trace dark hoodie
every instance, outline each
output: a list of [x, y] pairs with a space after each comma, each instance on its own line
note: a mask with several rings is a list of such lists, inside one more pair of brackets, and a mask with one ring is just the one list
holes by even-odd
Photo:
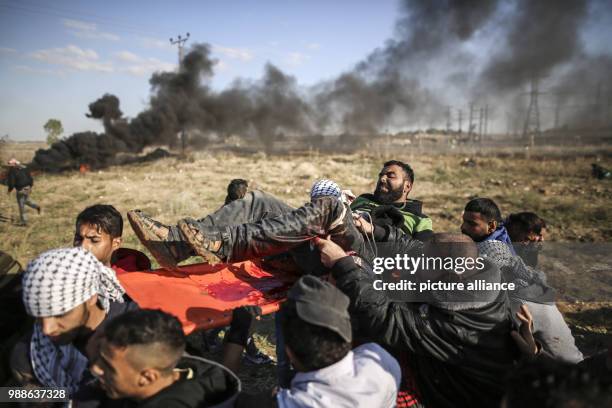
[[177, 368], [181, 370], [181, 378], [168, 387], [162, 390], [153, 396], [143, 401], [135, 401], [126, 399], [109, 401], [105, 408], [190, 408], [213, 407], [218, 408], [233, 407], [241, 386], [239, 378], [228, 369], [220, 364], [200, 357], [186, 355], [180, 361]]
[[[382, 204], [377, 201], [373, 194], [361, 194], [351, 205], [352, 212], [365, 212], [371, 215], [371, 221], [377, 226], [384, 228], [388, 235], [389, 227], [395, 227], [401, 230], [405, 234], [407, 234], [421, 241], [427, 241], [432, 235], [432, 221], [428, 216], [422, 213], [422, 201], [408, 199], [405, 203]], [[388, 240], [388, 238], [380, 237], [380, 240]]]
[[[473, 407], [498, 407], [504, 391], [503, 378], [519, 356], [510, 336], [512, 325], [508, 300], [505, 292], [484, 292], [477, 298], [472, 298], [468, 292], [433, 292], [434, 298], [427, 303], [394, 302], [385, 292], [374, 289], [370, 275], [354, 263], [350, 256], [337, 261], [332, 270], [338, 288], [350, 298], [351, 304], [349, 309], [355, 337], [374, 341], [386, 348], [399, 360], [404, 372], [400, 391], [409, 391], [428, 407], [444, 408]], [[493, 264], [485, 263], [486, 268], [477, 275], [470, 277], [471, 282], [482, 278], [491, 283], [502, 281], [499, 269]]]
[[8, 192], [11, 192], [14, 188], [18, 191], [24, 188], [33, 186], [33, 180], [27, 168], [20, 166], [14, 166], [9, 169], [7, 179]]

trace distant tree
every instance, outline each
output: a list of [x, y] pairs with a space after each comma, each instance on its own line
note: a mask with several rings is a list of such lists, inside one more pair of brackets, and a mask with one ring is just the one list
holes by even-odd
[[49, 146], [56, 142], [59, 141], [60, 137], [64, 130], [61, 121], [57, 119], [49, 119], [44, 126], [44, 129], [47, 134], [47, 142]]

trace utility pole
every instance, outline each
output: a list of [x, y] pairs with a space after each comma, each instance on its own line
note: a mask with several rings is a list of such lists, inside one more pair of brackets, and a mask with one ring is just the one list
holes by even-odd
[[559, 94], [558, 93], [555, 99], [554, 122], [554, 129], [558, 132], [560, 125], [560, 118], [561, 102], [561, 98]]
[[485, 124], [484, 133], [484, 137], [487, 137], [487, 135], [489, 132], [489, 104], [486, 104], [485, 107]]
[[468, 135], [470, 138], [471, 140], [473, 128], [473, 117], [474, 105], [472, 101], [469, 105], [469, 114], [468, 131]]
[[600, 81], [597, 87], [595, 105], [594, 113], [595, 117], [595, 123], [597, 127], [603, 127], [605, 123], [605, 113], [602, 95], [602, 85]]
[[[187, 32], [185, 37], [178, 35], [177, 39], [170, 38], [169, 40], [172, 45], [177, 45], [178, 49], [178, 71], [180, 72], [182, 67], [184, 54], [184, 49], [185, 45], [191, 34]], [[181, 150], [183, 155], [185, 154], [186, 140], [186, 133], [183, 127], [181, 130]]]
[[534, 149], [535, 141], [536, 136], [540, 136], [540, 115], [538, 101], [538, 96], [541, 94], [538, 89], [538, 80], [534, 78], [531, 83], [530, 97], [530, 101], [523, 129], [523, 138], [526, 139], [529, 137], [530, 148]]
[[461, 134], [462, 132], [462, 128], [463, 114], [462, 109], [459, 109], [458, 112], [458, 133]]
[[484, 109], [482, 106], [479, 110], [479, 116], [478, 135], [478, 139], [479, 141], [482, 137], [483, 132], [484, 128]]
[[506, 111], [506, 116], [507, 132], [506, 132], [508, 137], [510, 137], [512, 132], [512, 114], [508, 111]]
[[185, 37], [178, 35], [177, 39], [171, 38], [169, 40], [172, 46], [173, 45], [177, 45], [178, 49], [178, 59], [179, 69], [181, 68], [184, 55], [184, 48], [185, 44], [189, 38], [191, 33], [187, 32]]

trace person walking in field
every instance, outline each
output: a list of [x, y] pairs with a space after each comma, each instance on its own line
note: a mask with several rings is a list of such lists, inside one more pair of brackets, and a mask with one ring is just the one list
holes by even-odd
[[25, 210], [25, 205], [37, 210], [39, 215], [41, 211], [41, 207], [29, 199], [33, 185], [33, 180], [27, 168], [14, 158], [13, 158], [8, 161], [9, 168], [7, 180], [9, 195], [14, 188], [16, 191], [16, 196], [19, 209], [20, 220], [18, 225], [23, 226], [27, 226], [27, 218]]

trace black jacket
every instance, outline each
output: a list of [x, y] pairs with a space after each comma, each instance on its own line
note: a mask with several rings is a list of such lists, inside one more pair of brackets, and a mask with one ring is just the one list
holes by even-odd
[[367, 341], [375, 341], [387, 348], [401, 362], [403, 373], [412, 372], [421, 401], [428, 407], [497, 407], [503, 394], [503, 378], [518, 356], [518, 352], [510, 337], [511, 323], [507, 295], [501, 291], [494, 301], [477, 308], [468, 308], [464, 305], [453, 310], [422, 303], [392, 302], [384, 292], [373, 289], [372, 279], [365, 271], [356, 265], [351, 257], [346, 257], [337, 262], [332, 271], [337, 287], [351, 299], [350, 309], [355, 337]]
[[28, 186], [33, 186], [33, 180], [27, 168], [18, 166], [14, 166], [9, 169], [8, 173], [7, 178], [8, 191], [11, 192], [15, 188], [16, 190], [20, 190]]
[[213, 407], [218, 408], [233, 407], [238, 393], [241, 387], [239, 378], [228, 369], [220, 364], [200, 357], [185, 355], [180, 361], [177, 368], [184, 370], [181, 374], [181, 379], [146, 400], [138, 402], [126, 399], [111, 401], [104, 406], [108, 408], [196, 408]]
[[[412, 238], [425, 242], [432, 238], [433, 232], [431, 226], [431, 221], [427, 215], [423, 214], [421, 201], [411, 199], [402, 204], [382, 204], [377, 201], [373, 194], [361, 194], [351, 205], [352, 211], [361, 211], [370, 213], [371, 218], [370, 221], [375, 225], [375, 237], [377, 241], [389, 241], [396, 238], [388, 236], [390, 227], [398, 235], [407, 234]], [[381, 237], [380, 234], [384, 229], [386, 237]]]

